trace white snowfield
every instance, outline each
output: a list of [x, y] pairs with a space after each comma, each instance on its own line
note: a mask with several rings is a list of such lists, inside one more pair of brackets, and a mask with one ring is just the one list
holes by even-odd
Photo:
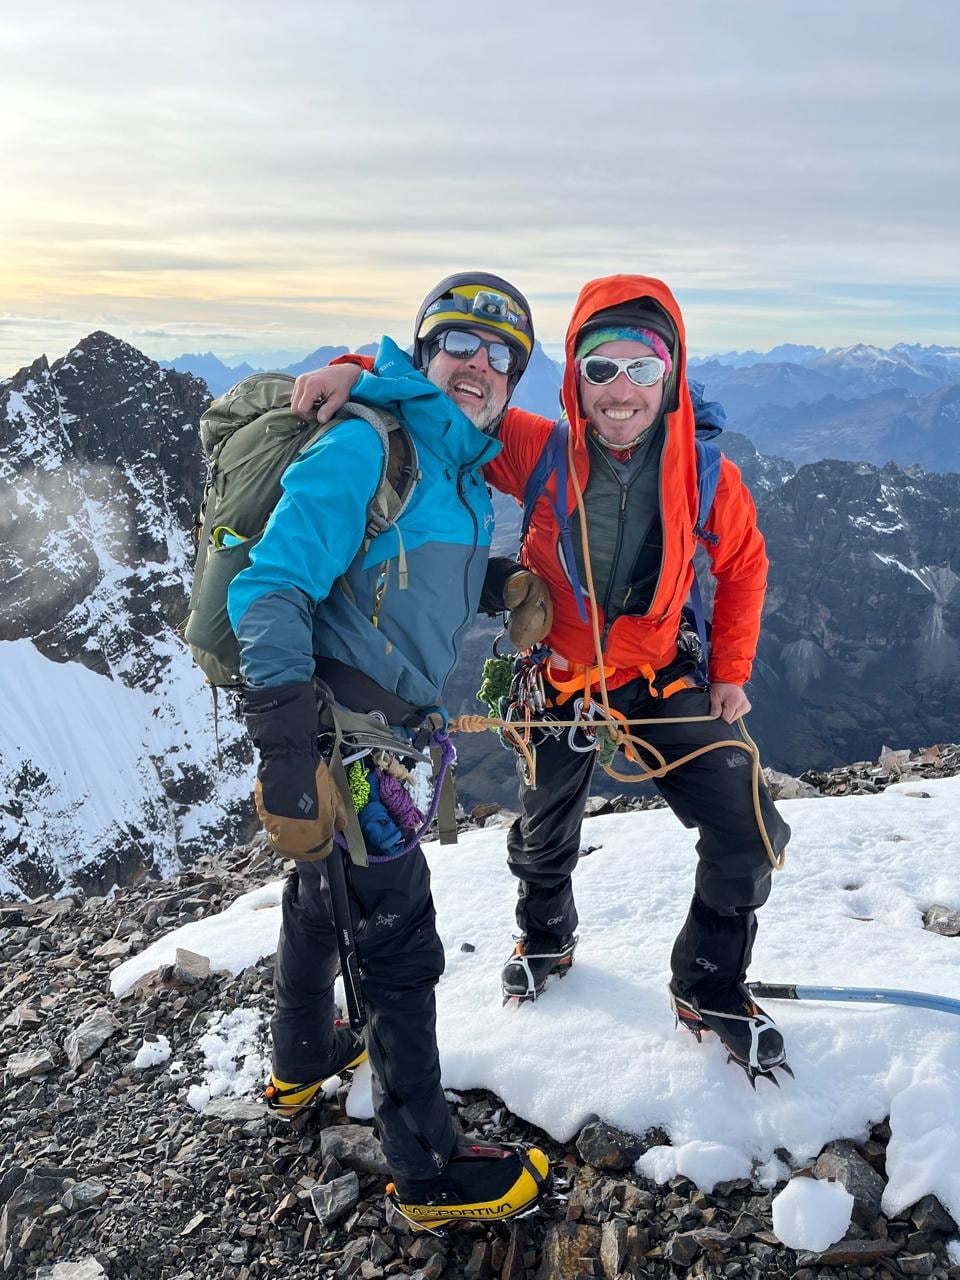
[[[565, 1142], [594, 1116], [639, 1134], [655, 1124], [669, 1132], [673, 1146], [653, 1149], [641, 1162], [643, 1171], [662, 1180], [681, 1172], [706, 1188], [718, 1180], [751, 1173], [768, 1186], [788, 1173], [772, 1153], [784, 1146], [798, 1163], [811, 1160], [831, 1138], [865, 1138], [872, 1123], [891, 1116], [884, 1211], [892, 1215], [931, 1192], [960, 1218], [960, 1017], [946, 1013], [891, 1006], [787, 1002], [768, 1003], [783, 1030], [796, 1080], [780, 1075], [781, 1089], [761, 1079], [755, 1089], [710, 1036], [702, 1044], [675, 1026], [666, 995], [670, 950], [692, 893], [696, 836], [664, 810], [592, 819], [583, 826], [584, 845], [599, 846], [575, 872], [581, 943], [570, 976], [553, 982], [537, 1004], [502, 1007], [498, 972], [512, 945], [515, 885], [505, 866], [504, 830], [470, 833], [454, 849], [428, 845], [439, 924], [447, 952], [447, 971], [438, 988], [439, 1036], [445, 1088], [493, 1090], [515, 1112]], [[900, 988], [960, 998], [960, 940], [924, 931], [921, 914], [934, 903], [960, 909], [959, 779], [902, 783], [878, 795], [785, 802], [779, 807], [794, 830], [786, 864], [762, 913], [750, 978], [772, 982]], [[237, 971], [274, 950], [279, 926], [278, 886], [272, 885], [242, 898], [220, 917], [187, 925], [113, 971], [115, 994], [184, 946], [209, 954], [213, 965]], [[369, 1116], [367, 1073], [357, 1073], [350, 1111]]]
[[[164, 791], [155, 761], [162, 759], [175, 778], [185, 772], [210, 770], [214, 754], [210, 696], [185, 647], [170, 633], [151, 639], [151, 654], [168, 660], [163, 699], [93, 671], [76, 662], [57, 663], [43, 656], [29, 639], [0, 642], [0, 798], [21, 793], [24, 778], [31, 779], [29, 803], [17, 818], [0, 809], [0, 841], [19, 839], [23, 858], [70, 887], [76, 874], [114, 848], [123, 827], [148, 833], [154, 852], [153, 861], [160, 875], [173, 875], [178, 868], [177, 847], [221, 821], [224, 811], [251, 793], [253, 768], [229, 765], [211, 775], [213, 794], [205, 801], [187, 806], [174, 805]], [[0, 895], [22, 897], [22, 888], [11, 873], [0, 866]], [[237, 722], [224, 715], [220, 730], [224, 747], [240, 732]]]

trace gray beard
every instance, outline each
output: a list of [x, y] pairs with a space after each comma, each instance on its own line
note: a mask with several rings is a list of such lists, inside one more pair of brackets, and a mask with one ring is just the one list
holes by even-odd
[[[506, 406], [498, 406], [494, 398], [489, 394], [474, 407], [458, 406], [476, 427], [486, 434], [490, 435], [494, 434], [499, 424]], [[449, 379], [443, 389], [445, 393], [449, 395], [455, 382], [460, 381], [459, 376], [455, 375]]]

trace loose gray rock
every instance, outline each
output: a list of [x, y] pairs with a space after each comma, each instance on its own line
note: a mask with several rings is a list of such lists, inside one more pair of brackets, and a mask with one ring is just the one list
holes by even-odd
[[916, 1275], [923, 1276], [932, 1274], [937, 1265], [936, 1255], [931, 1252], [926, 1252], [921, 1254], [909, 1255], [900, 1255], [897, 1260], [897, 1265], [902, 1272], [907, 1275]]
[[638, 1217], [641, 1213], [653, 1211], [656, 1207], [656, 1197], [650, 1192], [643, 1190], [628, 1182], [616, 1184], [621, 1200], [621, 1206], [624, 1212], [632, 1218]]
[[926, 1233], [934, 1231], [952, 1234], [958, 1230], [958, 1225], [952, 1216], [943, 1206], [937, 1197], [931, 1194], [924, 1197], [909, 1210], [910, 1219], [919, 1230]]
[[601, 1232], [599, 1227], [579, 1222], [565, 1222], [549, 1229], [543, 1244], [542, 1259], [538, 1280], [575, 1280], [581, 1273], [581, 1260], [600, 1247]]
[[663, 1256], [672, 1264], [683, 1267], [690, 1267], [700, 1253], [700, 1245], [694, 1232], [683, 1232], [672, 1236], [667, 1242], [663, 1250]]
[[955, 910], [939, 905], [932, 905], [923, 916], [924, 928], [939, 935], [952, 937], [960, 936], [960, 910]]
[[868, 1266], [872, 1263], [896, 1255], [899, 1251], [901, 1246], [889, 1240], [864, 1239], [866, 1240], [842, 1240], [821, 1253], [803, 1251], [797, 1255], [798, 1267], [839, 1266]]
[[692, 1233], [696, 1241], [705, 1252], [715, 1255], [723, 1254], [736, 1248], [739, 1242], [733, 1235], [711, 1227], [696, 1228]]
[[607, 1277], [616, 1277], [622, 1271], [627, 1252], [627, 1237], [628, 1223], [622, 1219], [613, 1219], [603, 1223], [601, 1229], [600, 1259]]
[[390, 1172], [381, 1144], [370, 1127], [352, 1124], [330, 1126], [321, 1132], [321, 1156], [324, 1161], [332, 1157], [336, 1159], [343, 1168], [385, 1176]]
[[836, 1179], [854, 1198], [853, 1219], [859, 1226], [867, 1226], [875, 1220], [881, 1211], [881, 1203], [885, 1185], [884, 1180], [849, 1143], [830, 1144], [834, 1149], [825, 1150], [818, 1158], [814, 1169], [818, 1179]]
[[67, 1188], [60, 1201], [61, 1205], [70, 1213], [80, 1212], [103, 1203], [109, 1194], [108, 1189], [104, 1184], [95, 1180], [87, 1180], [82, 1182], [78, 1182]]
[[26, 1179], [27, 1171], [25, 1166], [14, 1164], [7, 1169], [0, 1180], [0, 1206], [4, 1206], [13, 1192]]
[[7, 1060], [7, 1070], [13, 1079], [25, 1079], [35, 1075], [42, 1075], [54, 1069], [55, 1063], [53, 1058], [47, 1049], [10, 1054]]
[[246, 1099], [222, 1097], [209, 1100], [204, 1107], [201, 1114], [206, 1118], [216, 1118], [236, 1123], [245, 1123], [263, 1120], [267, 1117], [263, 1104]]
[[763, 774], [768, 787], [774, 800], [804, 798], [820, 798], [821, 793], [817, 788], [802, 780], [770, 768], [764, 768]]
[[77, 1262], [60, 1262], [47, 1266], [40, 1267], [36, 1273], [36, 1280], [99, 1280], [107, 1274], [99, 1262], [93, 1256], [89, 1256], [85, 1259]]
[[65, 1188], [65, 1179], [61, 1177], [45, 1177], [35, 1172], [29, 1172], [20, 1184], [13, 1189], [0, 1215], [0, 1257], [4, 1256], [13, 1241], [17, 1226], [23, 1219], [38, 1217], [51, 1206], [57, 1204]]
[[131, 953], [131, 943], [124, 939], [110, 938], [94, 950], [93, 954], [95, 958], [108, 960], [118, 958], [125, 958]]
[[356, 1173], [352, 1171], [329, 1183], [316, 1185], [310, 1189], [310, 1199], [313, 1209], [322, 1225], [330, 1228], [347, 1216], [357, 1205], [359, 1198], [359, 1181]]
[[645, 1149], [643, 1138], [627, 1133], [601, 1121], [597, 1121], [584, 1126], [576, 1141], [577, 1150], [585, 1162], [599, 1169], [619, 1171], [630, 1169]]
[[174, 982], [186, 986], [199, 986], [210, 977], [210, 961], [207, 956], [193, 952], [184, 948], [177, 948], [173, 974]]
[[106, 1008], [100, 1008], [88, 1017], [65, 1038], [64, 1049], [71, 1067], [76, 1069], [97, 1053], [121, 1025]]
[[439, 1280], [445, 1267], [445, 1260], [442, 1254], [434, 1254], [428, 1260], [424, 1266], [411, 1274], [410, 1280]]

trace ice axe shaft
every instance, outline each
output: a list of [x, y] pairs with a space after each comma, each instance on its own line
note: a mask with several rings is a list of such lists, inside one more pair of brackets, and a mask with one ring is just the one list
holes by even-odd
[[361, 973], [357, 951], [344, 862], [344, 852], [336, 843], [331, 853], [324, 863], [331, 900], [331, 906], [336, 935], [350, 1028], [356, 1032], [361, 1032], [366, 1025], [367, 1017], [361, 983]]
[[811, 1000], [858, 1003], [894, 1004], [960, 1015], [960, 1000], [933, 994], [895, 989], [847, 987], [839, 986], [811, 986], [753, 982], [747, 984], [750, 991], [758, 999]]

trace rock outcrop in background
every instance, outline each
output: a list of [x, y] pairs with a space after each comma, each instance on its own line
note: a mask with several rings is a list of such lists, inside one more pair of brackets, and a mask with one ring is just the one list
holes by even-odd
[[0, 673], [5, 712], [0, 723], [0, 889], [35, 894], [74, 885], [94, 891], [188, 862], [209, 846], [240, 836], [248, 825], [249, 755], [234, 722], [221, 720], [223, 761], [218, 766], [209, 697], [176, 631], [183, 619], [193, 555], [190, 534], [204, 481], [196, 424], [209, 398], [205, 385], [190, 375], [163, 370], [126, 343], [98, 331], [51, 366], [44, 357], [0, 385]]

